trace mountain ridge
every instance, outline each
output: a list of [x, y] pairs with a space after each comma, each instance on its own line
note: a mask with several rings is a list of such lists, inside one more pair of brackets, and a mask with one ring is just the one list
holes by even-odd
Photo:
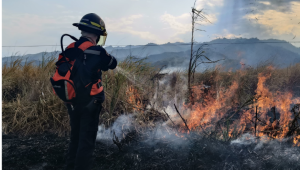
[[[244, 38], [228, 39], [225, 38], [221, 39], [216, 39], [209, 42], [195, 43], [193, 49], [195, 50], [204, 44], [206, 44], [203, 49], [205, 52], [206, 56], [213, 60], [222, 60], [215, 64], [206, 64], [205, 68], [215, 67], [218, 64], [222, 65], [227, 69], [234, 69], [232, 70], [240, 69], [242, 64], [254, 67], [260, 63], [270, 61], [274, 65], [279, 64], [279, 67], [285, 67], [292, 64], [300, 62], [300, 49], [294, 46], [287, 41], [274, 39], [262, 40], [255, 38], [248, 39]], [[152, 43], [148, 43], [147, 45], [139, 46], [133, 46], [129, 45], [124, 47], [118, 46], [117, 47], [109, 46], [105, 47], [105, 49], [119, 60], [123, 60], [128, 56], [133, 56], [139, 58], [143, 58], [147, 57], [146, 61], [151, 63], [154, 67], [161, 67], [165, 65], [168, 67], [187, 67], [190, 54], [190, 43], [183, 43], [177, 42], [175, 43], [158, 44]], [[34, 64], [39, 64], [43, 59], [53, 56], [58, 55], [60, 51], [55, 51], [47, 53], [43, 52], [35, 54], [28, 54], [23, 56], [24, 60], [26, 58], [28, 62], [34, 62]], [[11, 58], [12, 57], [4, 57], [2, 60], [2, 65]], [[13, 56], [13, 58], [17, 58], [21, 56]], [[25, 61], [21, 62], [25, 64]]]

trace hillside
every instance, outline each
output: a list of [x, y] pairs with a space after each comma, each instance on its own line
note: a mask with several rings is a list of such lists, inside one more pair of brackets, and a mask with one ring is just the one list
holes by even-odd
[[[267, 41], [263, 41], [256, 39], [236, 39], [232, 40], [226, 39], [219, 39], [206, 43], [208, 44], [204, 49], [206, 56], [213, 60], [221, 60], [214, 64], [203, 64], [199, 67], [200, 71], [220, 65], [226, 70], [232, 69], [235, 70], [239, 69], [242, 67], [255, 67], [261, 64], [268, 63], [280, 68], [286, 67], [295, 63], [300, 63], [300, 50], [294, 46], [288, 43], [264, 43], [267, 42], [280, 42], [280, 40], [273, 41], [269, 40]], [[152, 62], [154, 66], [161, 67], [165, 65], [168, 67], [173, 67], [186, 68], [188, 65], [190, 53], [190, 50], [187, 50], [183, 52], [167, 52], [162, 54], [150, 55], [146, 61]], [[197, 44], [193, 49], [198, 49], [202, 44]]]
[[[219, 65], [222, 65], [225, 70], [231, 69], [235, 70], [245, 66], [246, 67], [254, 67], [262, 63], [271, 63], [276, 66], [281, 68], [300, 62], [300, 49], [285, 41], [273, 39], [265, 40], [260, 40], [256, 38], [246, 39], [242, 38], [234, 39], [227, 39], [218, 39], [204, 43], [208, 45], [204, 49], [206, 56], [213, 60], [222, 60], [215, 64], [203, 64], [199, 71]], [[170, 43], [159, 45], [150, 43], [144, 46], [136, 46], [114, 47], [111, 46], [105, 47], [108, 52], [116, 57], [119, 61], [123, 60], [128, 56], [134, 56], [140, 58], [148, 57], [146, 61], [150, 62], [153, 66], [158, 67], [167, 66], [167, 68], [174, 67], [185, 69], [188, 65], [190, 53], [190, 45], [186, 43]], [[27, 57], [27, 62], [32, 61], [36, 64], [40, 63], [43, 59], [49, 58], [49, 56], [58, 55], [58, 52], [53, 52], [49, 53], [41, 52], [43, 53], [23, 55], [23, 63], [25, 63]], [[11, 60], [10, 56], [2, 58], [3, 63]], [[199, 48], [203, 43], [196, 43], [194, 47], [195, 50]], [[14, 58], [21, 57], [19, 56], [14, 56]]]

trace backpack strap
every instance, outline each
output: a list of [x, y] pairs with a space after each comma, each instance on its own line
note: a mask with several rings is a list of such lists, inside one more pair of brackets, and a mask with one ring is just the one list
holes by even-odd
[[71, 43], [67, 48], [67, 49], [70, 48], [74, 48], [75, 46], [75, 42]]
[[84, 51], [90, 47], [95, 45], [89, 41], [86, 41], [82, 43], [77, 47], [80, 49], [83, 51]]
[[[79, 43], [74, 42], [72, 43], [68, 46], [67, 47], [66, 49], [74, 48], [78, 48], [82, 50], [83, 51], [84, 51], [89, 48], [89, 47], [94, 46], [90, 41], [86, 41], [84, 42], [79, 44]], [[57, 61], [56, 66], [58, 63], [65, 62], [69, 61], [69, 59], [64, 57], [62, 53], [59, 55], [58, 62]]]
[[83, 51], [84, 51], [90, 47], [95, 45], [89, 41], [86, 41], [81, 43], [77, 42], [74, 42], [69, 45], [69, 47], [68, 45], [66, 49], [74, 48], [78, 48], [82, 50]]
[[[60, 55], [59, 53], [59, 57], [57, 63], [56, 61], [56, 65], [60, 64], [60, 63], [69, 61], [69, 59], [64, 57], [62, 52]], [[66, 49], [74, 48], [75, 46], [75, 42], [74, 42], [70, 44]]]

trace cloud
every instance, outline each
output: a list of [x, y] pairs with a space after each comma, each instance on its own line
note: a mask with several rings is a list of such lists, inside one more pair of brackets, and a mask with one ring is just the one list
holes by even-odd
[[[177, 16], [174, 16], [170, 14], [166, 13], [160, 17], [161, 21], [169, 25], [169, 28], [176, 31], [175, 35], [182, 34], [184, 34], [191, 31], [191, 14], [189, 13], [185, 13], [181, 15]], [[213, 9], [216, 10], [215, 6], [216, 7], [220, 7], [223, 6], [223, 0], [212, 0], [208, 1], [202, 0], [201, 1], [197, 1], [195, 5], [198, 10], [203, 10], [202, 14], [211, 22], [213, 23], [217, 21], [217, 17], [218, 13], [211, 14], [207, 14], [205, 11], [205, 10], [209, 10]], [[199, 24], [204, 25], [210, 25], [210, 23], [205, 21], [203, 22], [199, 22]]]
[[41, 31], [44, 25], [53, 24], [57, 22], [53, 19], [48, 17], [46, 18], [41, 17], [37, 15], [25, 14], [21, 15], [3, 15], [3, 23], [3, 28], [4, 32], [14, 34], [31, 34], [36, 33], [39, 31]]
[[259, 3], [266, 5], [271, 5], [271, 3], [266, 1], [259, 1]]
[[205, 9], [211, 7], [221, 6], [225, 5], [223, 3], [224, 0], [209, 0], [211, 1], [203, 0], [199, 0], [201, 1], [197, 1], [196, 4], [196, 8], [199, 9]]
[[[54, 45], [59, 44], [59, 40], [60, 36], [68, 31], [68, 33], [77, 36], [79, 33], [76, 28], [72, 26], [72, 22], [78, 22], [80, 18], [79, 19], [74, 15], [69, 14], [67, 15], [61, 15], [60, 17], [39, 15], [24, 13], [26, 14], [11, 13], [13, 12], [3, 11], [3, 27], [2, 25], [3, 33], [3, 45], [34, 45], [47, 44]], [[31, 53], [38, 52], [46, 50], [55, 50], [57, 47], [43, 47], [39, 48], [38, 47], [34, 48], [13, 48], [12, 50], [20, 51], [23, 53]], [[4, 51], [9, 52], [11, 48], [5, 48]], [[66, 39], [65, 44], [71, 41]]]
[[60, 9], [66, 8], [62, 5], [58, 4], [55, 6]]
[[259, 13], [253, 14], [249, 14], [244, 16], [245, 19], [249, 19], [254, 21], [254, 23], [258, 24], [263, 26], [271, 32], [271, 34], [276, 35], [290, 34], [295, 35], [300, 35], [300, 27], [299, 20], [297, 20], [295, 16], [300, 10], [300, 3], [298, 2], [293, 2], [293, 6], [292, 4], [291, 9], [289, 12], [285, 12], [271, 9], [260, 11]]
[[[160, 15], [160, 19], [167, 27], [163, 28], [163, 29], [168, 30], [168, 34], [171, 34], [170, 39], [169, 41], [178, 42], [178, 41], [182, 42], [183, 40], [180, 38], [178, 36], [191, 32], [191, 24], [192, 18], [190, 13], [185, 13], [181, 15], [177, 16], [172, 15], [167, 13], [166, 13], [161, 16]], [[197, 25], [196, 24], [195, 29], [202, 29], [201, 26], [207, 25], [211, 25], [211, 23], [207, 22], [203, 22], [199, 21]], [[217, 19], [216, 15], [205, 15], [210, 22], [214, 22], [218, 20]]]
[[170, 14], [166, 13], [160, 17], [160, 20], [170, 26], [165, 29], [173, 29], [171, 30], [175, 31], [174, 35], [182, 34], [186, 34], [184, 33], [191, 31], [191, 15], [188, 13], [183, 14], [179, 16], [174, 16]]
[[119, 19], [117, 19], [105, 18], [105, 22], [111, 23], [109, 24], [108, 24], [109, 29], [114, 31], [118, 30], [118, 32], [120, 28], [124, 26], [130, 26], [138, 19], [142, 18], [144, 16], [139, 14], [140, 15], [132, 15], [127, 17], [123, 17]]
[[127, 33], [138, 36], [143, 39], [149, 40], [155, 43], [160, 43], [162, 42], [158, 36], [147, 31], [141, 31], [137, 30], [140, 28], [132, 26], [134, 25], [141, 22], [137, 20], [144, 18], [142, 17], [144, 16], [139, 14], [137, 15], [132, 15], [127, 17], [123, 17], [119, 19], [105, 18], [104, 17], [105, 24], [106, 22], [107, 30], [110, 32], [114, 32]]
[[5, 12], [3, 12], [3, 23], [3, 32], [5, 32], [5, 34], [9, 34], [14, 37], [20, 35], [27, 35], [38, 34], [46, 30], [55, 30], [63, 28], [68, 25], [72, 25], [72, 21], [78, 22], [79, 21], [81, 17], [74, 15], [71, 14], [67, 15], [63, 15], [59, 17], [52, 16], [48, 16], [29, 14], [28, 13], [22, 14], [16, 14]]
[[245, 4], [246, 6], [251, 8], [251, 10], [263, 11], [266, 10], [275, 10], [281, 12], [290, 12], [292, 7], [296, 4], [293, 3], [297, 1], [293, 0], [262, 0], [260, 1], [256, 1], [251, 3]]
[[[218, 11], [224, 6], [223, 0], [209, 0], [211, 1], [203, 0], [199, 0], [201, 1], [197, 1], [195, 5], [197, 10], [202, 10], [202, 14], [212, 23], [213, 23], [217, 22], [219, 13]], [[206, 21], [205, 22], [201, 22], [202, 25], [209, 25], [210, 23]]]
[[163, 28], [166, 36], [167, 35], [169, 36], [163, 41], [174, 42], [184, 42], [184, 41], [181, 37], [191, 32], [191, 23], [192, 17], [191, 19], [191, 14], [187, 13], [181, 14], [183, 15], [175, 16], [171, 15], [171, 14], [166, 13], [161, 16], [160, 15], [160, 20], [167, 26]]
[[212, 39], [225, 38], [229, 39], [238, 38], [242, 37], [241, 33], [240, 35], [238, 35], [234, 34], [229, 32], [227, 29], [223, 29], [222, 34], [213, 34], [213, 35], [214, 38]]

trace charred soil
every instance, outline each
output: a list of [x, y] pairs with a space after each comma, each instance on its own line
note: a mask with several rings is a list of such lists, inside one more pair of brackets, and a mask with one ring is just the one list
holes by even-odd
[[[263, 144], [258, 148], [259, 142], [245, 145], [239, 144], [234, 145], [229, 142], [224, 142], [219, 140], [206, 138], [199, 138], [199, 136], [191, 134], [188, 139], [181, 139], [181, 144], [174, 144], [175, 142], [168, 139], [144, 139], [137, 137], [134, 139], [125, 141], [123, 139], [121, 148], [109, 141], [99, 141], [96, 143], [95, 154], [94, 169], [188, 169], [300, 169], [300, 151], [299, 147], [293, 147], [286, 143], [271, 142]], [[3, 169], [6, 170], [41, 170], [64, 169], [65, 155], [67, 151], [69, 139], [68, 137], [60, 137], [50, 134], [45, 134], [27, 137], [18, 137], [11, 135], [3, 135]]]

